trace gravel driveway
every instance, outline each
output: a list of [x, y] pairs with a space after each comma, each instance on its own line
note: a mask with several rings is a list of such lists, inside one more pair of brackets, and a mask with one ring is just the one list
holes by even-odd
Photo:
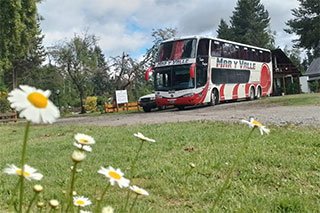
[[150, 124], [172, 122], [181, 122], [199, 120], [211, 120], [233, 122], [237, 122], [242, 119], [246, 119], [250, 116], [254, 116], [258, 120], [265, 124], [288, 125], [286, 124], [305, 125], [320, 125], [320, 106], [262, 106], [255, 101], [248, 102], [247, 100], [242, 102], [226, 103], [212, 107], [210, 106], [192, 108], [180, 111], [174, 108], [160, 111], [156, 111], [148, 113], [143, 112], [139, 112], [124, 114], [112, 113], [104, 114], [100, 116], [85, 116], [59, 119], [58, 124], [88, 125], [113, 126], [143, 124]]

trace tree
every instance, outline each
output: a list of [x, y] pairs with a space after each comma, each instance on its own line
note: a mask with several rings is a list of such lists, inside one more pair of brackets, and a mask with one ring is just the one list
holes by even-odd
[[289, 57], [292, 62], [297, 68], [300, 72], [300, 73], [304, 73], [305, 71], [305, 69], [302, 64], [302, 60], [300, 56], [301, 55], [301, 51], [297, 48], [290, 49], [286, 46], [284, 49], [284, 53]]
[[164, 29], [153, 29], [152, 36], [154, 38], [153, 41], [153, 46], [149, 49], [147, 49], [147, 51], [141, 64], [146, 64], [150, 66], [153, 66], [156, 60], [160, 44], [163, 41], [171, 38], [177, 35], [177, 29], [170, 28], [166, 28]]
[[238, 1], [230, 21], [231, 22], [232, 40], [239, 42], [253, 45], [266, 48], [271, 48], [274, 44], [274, 38], [270, 30], [270, 20], [268, 11], [264, 9], [264, 6], [260, 2], [260, 0], [238, 0]]
[[229, 40], [233, 40], [233, 36], [234, 37], [232, 33], [233, 33], [232, 31], [224, 19], [222, 19], [221, 18], [220, 23], [218, 27], [218, 31], [217, 29], [218, 36], [216, 37], [223, 39]]
[[300, 3], [299, 7], [295, 9], [292, 9], [292, 16], [296, 17], [286, 22], [286, 25], [290, 28], [284, 30], [291, 34], [296, 34], [299, 38], [293, 41], [296, 47], [304, 48], [309, 52], [315, 57], [320, 57], [320, 0], [298, 0]]
[[6, 72], [10, 72], [12, 75], [12, 87], [16, 87], [18, 83], [17, 82], [17, 74], [20, 70], [18, 69], [24, 62], [30, 53], [33, 47], [33, 42], [39, 31], [38, 30], [37, 20], [38, 16], [37, 13], [36, 0], [0, 0], [0, 73]]
[[70, 77], [71, 80], [75, 87], [78, 92], [81, 110], [81, 113], [85, 113], [85, 110], [83, 100], [88, 89], [90, 85], [89, 84], [93, 71], [97, 69], [102, 63], [101, 55], [101, 51], [97, 51], [97, 47], [98, 48], [96, 39], [94, 35], [88, 35], [86, 32], [82, 37], [77, 35], [74, 36], [70, 41], [66, 42], [61, 45], [56, 46], [52, 49], [51, 54], [60, 70], [61, 74], [66, 77]]

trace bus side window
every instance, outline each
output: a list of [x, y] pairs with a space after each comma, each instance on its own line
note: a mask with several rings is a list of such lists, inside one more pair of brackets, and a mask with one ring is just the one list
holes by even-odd
[[221, 42], [216, 41], [212, 41], [211, 46], [211, 56], [221, 57], [222, 53], [222, 47], [220, 43]]
[[248, 60], [248, 48], [246, 47], [240, 47], [240, 59], [244, 60]]
[[267, 63], [269, 63], [271, 59], [270, 52], [264, 51], [263, 52], [263, 61]]
[[198, 46], [197, 56], [208, 56], [209, 52], [209, 39], [200, 39]]

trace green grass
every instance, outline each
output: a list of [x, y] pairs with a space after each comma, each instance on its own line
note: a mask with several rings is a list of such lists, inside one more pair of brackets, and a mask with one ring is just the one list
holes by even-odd
[[[229, 168], [233, 163], [239, 149], [250, 130], [247, 126], [240, 124], [229, 124], [218, 122], [201, 121], [184, 123], [114, 127], [41, 125], [32, 126], [29, 138], [27, 151], [28, 155], [27, 160], [28, 164], [38, 169], [45, 176], [40, 182], [45, 189], [41, 199], [48, 200], [54, 198], [63, 201], [63, 196], [62, 190], [68, 189], [70, 173], [69, 169], [72, 163], [70, 157], [74, 148], [72, 144], [74, 134], [79, 132], [93, 136], [96, 140], [93, 150], [80, 165], [83, 170], [79, 175], [76, 181], [76, 191], [81, 195], [88, 196], [95, 204], [95, 197], [100, 195], [108, 181], [96, 172], [103, 166], [112, 166], [125, 172], [125, 176], [130, 178], [129, 168], [139, 146], [139, 140], [133, 137], [133, 133], [140, 132], [149, 137], [156, 139], [156, 143], [144, 145], [137, 164], [136, 175], [132, 182], [148, 191], [151, 196], [139, 198], [134, 212], [212, 212], [212, 207], [217, 191], [222, 185]], [[320, 162], [319, 157], [320, 139], [320, 129], [290, 126], [282, 127], [270, 126], [271, 134], [267, 136], [261, 136], [256, 130], [247, 145], [245, 155], [240, 158], [230, 185], [223, 195], [221, 202], [215, 210], [219, 212], [223, 211], [230, 212], [315, 212], [319, 211], [320, 195]], [[20, 154], [24, 128], [23, 124], [0, 125], [1, 138], [0, 161], [0, 169], [5, 168], [7, 163], [19, 165]], [[8, 209], [7, 203], [11, 196], [10, 193], [19, 178], [0, 173], [0, 212]], [[127, 191], [116, 186], [109, 189], [102, 205], [110, 205], [119, 210], [124, 203]], [[36, 182], [27, 182], [27, 197], [32, 195], [31, 188]], [[192, 169], [188, 163], [193, 163], [197, 166]]]
[[272, 105], [291, 106], [298, 106], [313, 105], [320, 106], [320, 93], [313, 93], [311, 94], [297, 94], [293, 95], [277, 96], [272, 97], [264, 98], [258, 101], [257, 104], [268, 104]]

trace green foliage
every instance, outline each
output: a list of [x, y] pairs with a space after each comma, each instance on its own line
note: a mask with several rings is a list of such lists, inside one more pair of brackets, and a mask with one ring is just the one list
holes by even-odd
[[305, 48], [315, 57], [320, 56], [320, 16], [320, 4], [319, 0], [297, 0], [301, 3], [298, 8], [292, 9], [292, 14], [294, 18], [285, 23], [290, 28], [285, 31], [292, 34], [296, 34], [299, 38], [294, 41], [297, 47]]
[[320, 92], [319, 91], [319, 81], [312, 81], [310, 82], [309, 83], [310, 91], [316, 93]]
[[217, 29], [218, 36], [216, 37], [223, 39], [229, 40], [233, 40], [234, 38], [233, 32], [232, 31], [224, 19], [222, 19], [221, 18], [220, 23], [218, 27], [218, 31]]
[[238, 1], [230, 21], [231, 25], [230, 27], [222, 20], [220, 23], [218, 31], [219, 34], [218, 37], [225, 37], [228, 39], [239, 42], [253, 45], [261, 47], [270, 48], [274, 46], [274, 37], [270, 30], [270, 19], [268, 11], [264, 9], [264, 6], [260, 2], [260, 0], [238, 0]]
[[94, 112], [97, 111], [97, 99], [99, 99], [95, 96], [88, 96], [87, 98], [86, 96], [85, 103], [85, 110], [90, 112]]
[[34, 52], [38, 47], [35, 42], [40, 34], [39, 26], [37, 22], [38, 17], [37, 14], [36, 0], [23, 0], [19, 1], [9, 0], [1, 0], [0, 3], [0, 43], [0, 57], [1, 67], [4, 71], [4, 75], [10, 76], [10, 79], [5, 77], [7, 86], [13, 82], [13, 87], [17, 87], [17, 80], [19, 75], [22, 76], [22, 72], [25, 72], [27, 66], [31, 65], [35, 66], [37, 65], [35, 61], [30, 63], [30, 61], [34, 55]]
[[[69, 190], [70, 153], [74, 149], [72, 145], [74, 134], [81, 132], [93, 136], [96, 141], [92, 151], [78, 168], [83, 170], [77, 176], [75, 187], [78, 194], [86, 196], [95, 202], [95, 197], [101, 194], [107, 183], [106, 179], [97, 174], [101, 166], [112, 166], [121, 169], [127, 178], [130, 173], [129, 167], [137, 152], [140, 143], [133, 138], [132, 133], [141, 132], [148, 137], [156, 139], [156, 143], [145, 146], [138, 161], [134, 183], [144, 188], [151, 194], [147, 197], [139, 197], [136, 204], [135, 212], [211, 212], [212, 201], [222, 184], [239, 148], [243, 143], [250, 130], [246, 126], [238, 124], [228, 124], [220, 122], [194, 121], [193, 122], [150, 125], [108, 127], [76, 125], [53, 125], [47, 128], [42, 125], [32, 126], [30, 130], [28, 149], [28, 164], [37, 168], [44, 176], [40, 183], [45, 189], [41, 197], [44, 202], [54, 198], [64, 203], [64, 195], [62, 190]], [[320, 184], [318, 170], [320, 166], [318, 150], [320, 146], [319, 140], [320, 132], [318, 128], [289, 126], [282, 127], [268, 126], [271, 130], [270, 136], [261, 137], [258, 131], [254, 131], [252, 137], [247, 144], [247, 152], [239, 160], [237, 168], [216, 212], [317, 212], [319, 207], [319, 188]], [[23, 135], [24, 125], [0, 125], [0, 131], [2, 136], [0, 154], [0, 165], [4, 168], [7, 163], [15, 163], [19, 160], [21, 141]], [[15, 187], [18, 179], [0, 172], [0, 187], [1, 211], [8, 212], [8, 203], [12, 195], [8, 193]], [[100, 206], [110, 205], [116, 208], [124, 204], [127, 191], [111, 187]], [[32, 188], [35, 182], [26, 182], [26, 195], [32, 195]], [[189, 163], [193, 163], [196, 167], [190, 167]]]
[[11, 110], [9, 101], [7, 99], [8, 95], [7, 92], [1, 91], [0, 89], [0, 113], [4, 113], [9, 111]]

